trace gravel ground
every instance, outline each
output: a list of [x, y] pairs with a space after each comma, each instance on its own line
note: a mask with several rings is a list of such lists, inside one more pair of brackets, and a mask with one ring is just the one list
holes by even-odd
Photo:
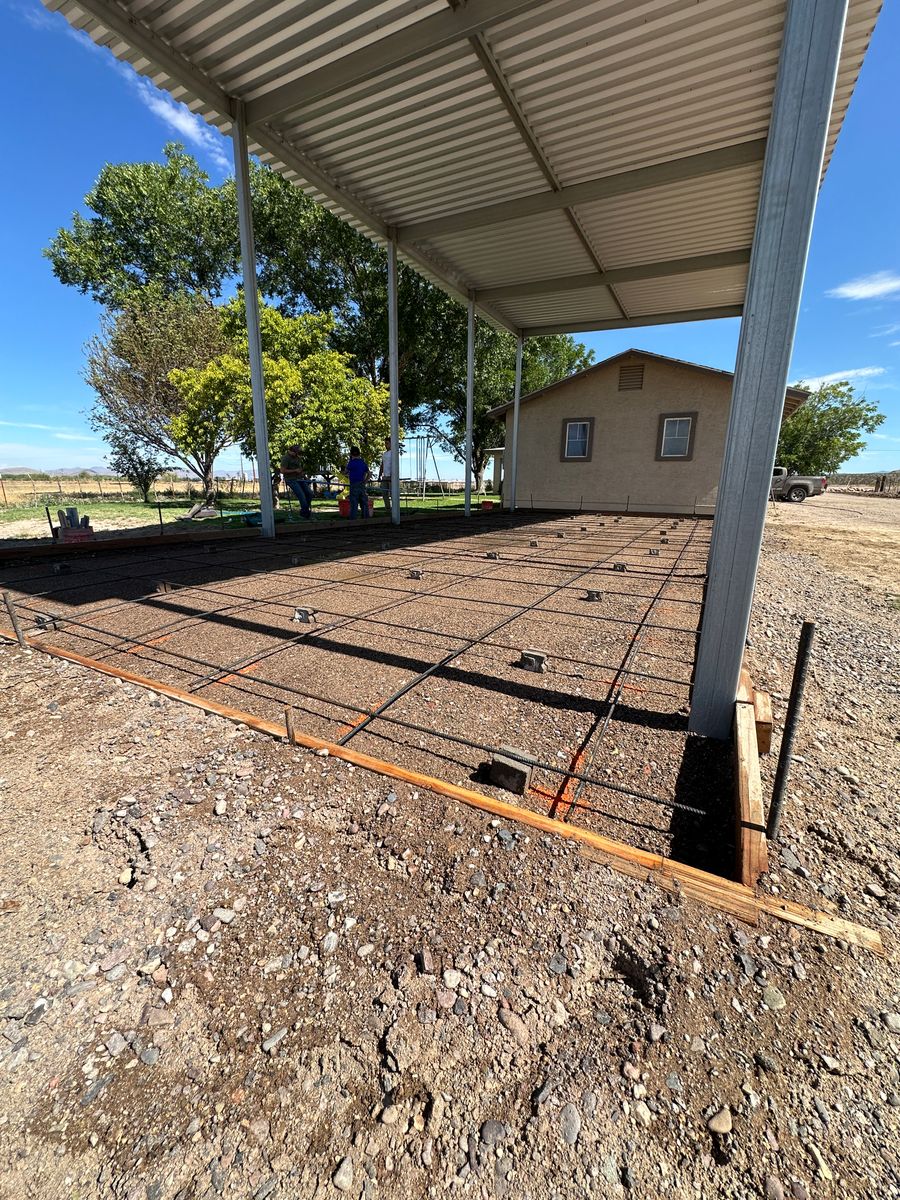
[[[729, 838], [715, 835], [733, 794], [728, 755], [687, 753], [686, 711], [710, 526], [709, 521], [630, 517], [524, 515], [471, 522], [451, 519], [403, 526], [399, 531], [365, 530], [242, 546], [183, 547], [164, 555], [156, 548], [82, 560], [58, 577], [48, 562], [15, 565], [11, 575], [26, 621], [42, 613], [62, 618], [48, 641], [266, 719], [282, 721], [286, 706], [295, 707], [300, 730], [332, 741], [347, 735], [362, 717], [448, 655], [459, 652], [453, 661], [393, 703], [387, 716], [354, 736], [356, 748], [412, 770], [489, 789], [485, 766], [492, 749], [510, 745], [545, 765], [536, 769], [524, 803], [543, 812], [556, 802], [570, 820], [667, 856], [677, 852], [692, 864], [727, 872], [734, 857]], [[540, 648], [548, 658], [541, 674], [522, 669], [519, 656], [525, 648]], [[604, 782], [569, 788], [554, 768], [578, 770]], [[315, 613], [311, 626], [293, 621], [298, 605]], [[441, 737], [442, 733], [478, 744], [470, 747]], [[601, 594], [599, 602], [585, 601], [588, 587]]]
[[779, 723], [801, 618], [816, 617], [820, 633], [781, 842], [763, 885], [878, 927], [888, 947], [886, 960], [770, 919], [752, 927], [609, 870], [564, 843], [304, 751], [80, 668], [6, 646], [0, 653], [0, 708], [4, 742], [0, 907], [0, 1197], [88, 1200], [324, 1200], [331, 1197], [656, 1198], [900, 1197], [900, 989], [894, 927], [899, 906], [897, 612], [884, 590], [837, 575], [790, 523], [809, 506], [785, 508], [767, 539], [751, 639], [753, 675], [773, 690]]

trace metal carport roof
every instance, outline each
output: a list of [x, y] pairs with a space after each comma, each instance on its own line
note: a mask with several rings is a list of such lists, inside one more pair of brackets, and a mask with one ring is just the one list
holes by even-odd
[[[125, 0], [46, 0], [47, 6], [224, 132], [230, 130], [238, 101], [244, 102], [251, 150], [332, 210], [377, 240], [396, 235], [400, 256], [460, 299], [473, 298], [485, 317], [516, 332], [578, 331], [737, 315], [742, 309], [786, 6], [785, 0], [448, 0]], [[879, 0], [851, 0], [829, 130], [826, 164], [835, 141], [880, 7]]]

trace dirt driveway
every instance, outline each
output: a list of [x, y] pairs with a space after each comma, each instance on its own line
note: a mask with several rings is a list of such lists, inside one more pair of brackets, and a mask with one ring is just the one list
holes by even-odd
[[861, 496], [831, 491], [800, 504], [770, 503], [766, 529], [771, 541], [814, 555], [835, 571], [883, 593], [900, 597], [900, 499]]

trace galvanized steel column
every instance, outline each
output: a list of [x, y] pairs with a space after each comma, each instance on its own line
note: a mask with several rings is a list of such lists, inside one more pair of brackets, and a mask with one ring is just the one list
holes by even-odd
[[471, 514], [472, 458], [474, 403], [475, 330], [475, 312], [474, 301], [470, 298], [468, 302], [467, 343], [466, 419], [465, 442], [465, 499], [464, 510], [466, 517]]
[[516, 511], [516, 491], [519, 419], [524, 339], [521, 333], [517, 336], [516, 349], [514, 395], [509, 467], [508, 476], [508, 506], [510, 511]]
[[727, 739], [732, 728], [734, 704], [747, 632], [787, 380], [847, 8], [846, 0], [789, 0], [768, 139], [738, 352], [709, 562], [709, 576], [696, 664], [690, 720], [691, 732]]
[[236, 101], [236, 117], [232, 127], [232, 132], [244, 295], [247, 329], [258, 477], [259, 481], [262, 535], [266, 537], [274, 537], [275, 529], [268, 436], [259, 318], [255, 249], [252, 215], [245, 116], [243, 103]]
[[390, 412], [391, 462], [391, 522], [396, 525], [400, 523], [400, 449], [399, 426], [399, 374], [398, 325], [398, 272], [396, 239], [392, 236], [388, 243], [388, 273], [387, 277], [388, 305], [388, 357]]

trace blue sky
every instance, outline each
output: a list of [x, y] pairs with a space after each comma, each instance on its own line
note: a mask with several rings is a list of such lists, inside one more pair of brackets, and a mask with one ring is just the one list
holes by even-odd
[[[0, 0], [7, 94], [15, 100], [15, 115], [2, 124], [2, 159], [7, 165], [7, 185], [0, 193], [0, 250], [4, 267], [0, 353], [0, 467], [25, 466], [43, 469], [102, 466], [104, 449], [84, 418], [93, 395], [82, 380], [83, 345], [97, 329], [99, 310], [93, 302], [57, 282], [40, 252], [57, 229], [70, 221], [105, 162], [159, 159], [166, 140], [182, 140], [217, 183], [230, 171], [230, 145], [214, 131], [74, 31], [34, 0]], [[848, 470], [900, 469], [900, 225], [896, 217], [900, 192], [900, 4], [885, 5], [820, 196], [790, 379], [849, 378], [879, 405], [888, 419]], [[732, 320], [582, 335], [600, 358], [634, 346], [731, 370], [734, 364], [739, 322]], [[462, 467], [439, 455], [439, 467], [444, 477], [460, 477]], [[229, 452], [219, 462], [222, 470], [238, 467], [237, 452]]]

